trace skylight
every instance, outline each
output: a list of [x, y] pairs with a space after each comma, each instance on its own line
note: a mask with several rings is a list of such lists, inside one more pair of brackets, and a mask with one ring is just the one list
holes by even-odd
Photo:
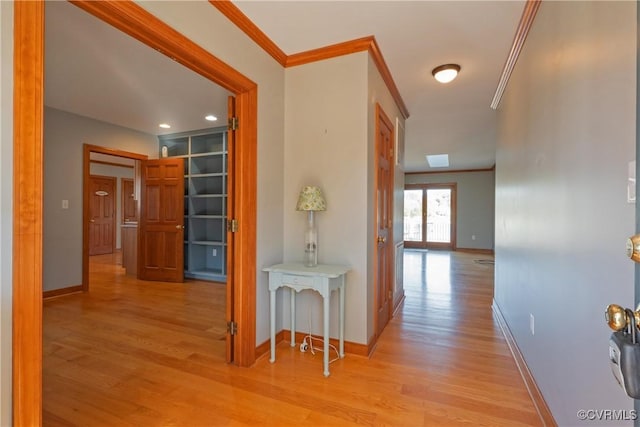
[[428, 163], [431, 168], [435, 168], [448, 167], [449, 165], [449, 161], [448, 154], [440, 154], [436, 155], [426, 155], [426, 158]]

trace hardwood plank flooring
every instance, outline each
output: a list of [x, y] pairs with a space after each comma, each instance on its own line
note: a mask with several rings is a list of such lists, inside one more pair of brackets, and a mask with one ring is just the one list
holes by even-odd
[[91, 257], [91, 292], [49, 299], [44, 301], [44, 426], [244, 426], [248, 425], [307, 426], [538, 426], [540, 421], [491, 310], [493, 291], [493, 266], [474, 262], [492, 256], [454, 252], [407, 250], [405, 256], [405, 301], [384, 331], [371, 358], [350, 355], [332, 364], [329, 379], [322, 376], [322, 354], [301, 353], [284, 342], [277, 346], [277, 363], [271, 364], [265, 354], [252, 368], [239, 368], [225, 364], [224, 284], [192, 281], [181, 284], [138, 281], [124, 274], [116, 255]]

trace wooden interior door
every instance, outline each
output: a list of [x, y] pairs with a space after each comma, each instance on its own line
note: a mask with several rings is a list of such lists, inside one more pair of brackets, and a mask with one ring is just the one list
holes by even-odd
[[121, 190], [122, 200], [121, 204], [122, 208], [122, 223], [131, 222], [138, 222], [137, 204], [135, 199], [135, 195], [134, 180], [130, 178], [121, 178]]
[[[236, 118], [236, 108], [235, 97], [229, 95], [228, 100], [228, 123], [229, 123], [227, 135], [227, 186], [226, 190], [227, 196], [226, 216], [228, 221], [235, 217], [234, 202], [234, 188], [235, 158], [236, 132], [232, 123]], [[234, 293], [234, 233], [229, 226], [227, 229], [227, 253], [226, 266], [227, 270], [226, 313], [226, 320], [227, 324], [235, 321], [234, 312], [234, 306], [235, 302]], [[234, 362], [235, 333], [234, 335], [228, 327], [226, 338], [226, 360], [228, 364]]]
[[138, 230], [138, 278], [144, 280], [180, 282], [184, 281], [184, 160], [180, 158], [166, 158], [168, 159], [146, 160], [141, 162], [141, 206]]
[[113, 253], [115, 244], [116, 208], [116, 178], [112, 177], [92, 175], [90, 178], [90, 208], [89, 231], [89, 255], [96, 255]]
[[375, 296], [376, 312], [376, 333], [378, 337], [389, 321], [392, 313], [393, 295], [393, 238], [392, 234], [393, 218], [392, 202], [393, 192], [393, 124], [377, 104], [376, 135], [376, 256]]

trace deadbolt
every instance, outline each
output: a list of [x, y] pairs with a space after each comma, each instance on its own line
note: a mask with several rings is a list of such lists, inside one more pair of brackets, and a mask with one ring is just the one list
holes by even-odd
[[636, 234], [628, 239], [626, 243], [626, 251], [627, 255], [632, 261], [636, 262], [640, 262], [640, 234]]

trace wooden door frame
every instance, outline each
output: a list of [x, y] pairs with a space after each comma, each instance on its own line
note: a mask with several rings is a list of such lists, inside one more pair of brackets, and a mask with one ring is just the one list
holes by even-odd
[[[14, 6], [14, 102], [13, 251], [12, 255], [13, 287], [13, 340], [12, 344], [13, 366], [13, 425], [37, 426], [42, 424], [42, 284], [43, 164], [44, 2], [40, 1], [15, 1]], [[236, 365], [249, 366], [255, 362], [256, 235], [257, 181], [257, 85], [252, 81], [205, 50], [133, 2], [100, 2], [83, 0], [72, 2], [91, 14], [170, 57], [236, 95], [237, 115], [240, 126], [236, 132], [237, 146], [235, 200], [234, 215], [240, 225], [233, 250], [236, 315], [238, 330], [236, 341]]]
[[[419, 242], [411, 241], [403, 241], [406, 248], [433, 249], [442, 249], [455, 251], [457, 247], [457, 183], [453, 182], [449, 182], [445, 183], [427, 183], [405, 184], [405, 190], [414, 190], [418, 189], [423, 191], [423, 195], [429, 189], [451, 189], [451, 231], [450, 236], [451, 242], [450, 244], [438, 243], [430, 243], [426, 241], [426, 224], [423, 219], [423, 241]], [[426, 212], [426, 198], [423, 196], [423, 212]]]
[[[120, 193], [121, 215], [119, 225], [125, 224], [124, 206], [127, 201], [127, 197], [124, 192], [124, 183], [127, 182], [136, 183], [134, 178], [119, 177], [120, 190], [121, 194]], [[138, 212], [137, 210], [138, 208], [136, 205], [136, 220], [137, 222]]]
[[115, 149], [88, 144], [84, 143], [83, 148], [83, 207], [82, 222], [83, 226], [82, 239], [82, 291], [88, 292], [90, 287], [89, 278], [89, 248], [90, 244], [89, 233], [90, 207], [90, 185], [89, 187], [90, 177], [91, 153], [95, 153], [109, 155], [136, 160], [146, 160], [149, 156], [141, 154]]
[[[374, 143], [375, 147], [374, 178], [374, 235], [373, 243], [374, 247], [374, 273], [375, 271], [373, 307], [374, 317], [374, 336], [377, 341], [379, 335], [378, 330], [379, 321], [378, 316], [378, 303], [380, 296], [378, 292], [378, 245], [376, 237], [378, 234], [378, 187], [379, 147], [378, 140], [380, 132], [380, 124], [383, 120], [391, 130], [391, 147], [395, 147], [395, 128], [392, 122], [384, 111], [379, 103], [376, 103], [375, 128], [375, 134]], [[387, 274], [391, 274], [395, 268], [395, 249], [393, 231], [394, 194], [395, 182], [395, 156], [398, 154], [393, 151], [390, 160], [390, 177], [389, 181], [390, 193], [389, 203], [390, 215], [392, 224], [389, 228], [387, 239], [388, 239], [387, 247], [389, 252], [388, 256], [386, 257], [388, 265]], [[389, 277], [392, 290], [392, 296], [389, 301], [389, 317], [393, 317], [393, 304], [395, 291], [394, 286], [394, 274]]]
[[[112, 253], [116, 252], [116, 229], [118, 228], [119, 224], [117, 220], [117, 213], [118, 193], [117, 189], [118, 183], [118, 178], [114, 176], [99, 175], [89, 174], [89, 181], [83, 181], [83, 188], [85, 187], [84, 182], [89, 184], [85, 186], [89, 188], [87, 194], [91, 197], [90, 191], [91, 181], [92, 178], [107, 179], [113, 182], [113, 186], [115, 194], [113, 201], [113, 209], [112, 220], [113, 224], [112, 231]], [[87, 230], [90, 228], [89, 225], [91, 218], [91, 212], [89, 212], [87, 223]], [[89, 240], [89, 249], [91, 241], [89, 232], [83, 234], [83, 236], [87, 235], [87, 239]], [[89, 211], [91, 205], [89, 201]], [[84, 202], [83, 204], [83, 210], [84, 208]]]

